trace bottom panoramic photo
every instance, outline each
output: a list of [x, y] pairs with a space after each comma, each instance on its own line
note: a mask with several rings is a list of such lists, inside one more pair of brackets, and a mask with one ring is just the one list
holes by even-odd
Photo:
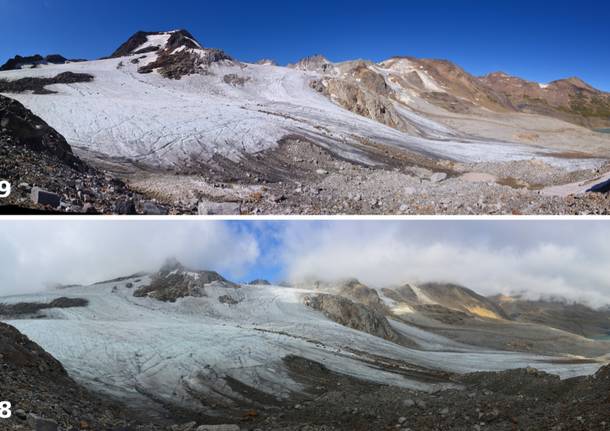
[[0, 221], [0, 430], [160, 430], [183, 431], [299, 430], [610, 430], [610, 221], [506, 220], [314, 221], [91, 220], [65, 219]]

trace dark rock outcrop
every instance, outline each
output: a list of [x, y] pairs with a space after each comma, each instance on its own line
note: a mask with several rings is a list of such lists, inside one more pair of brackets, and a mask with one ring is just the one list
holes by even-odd
[[268, 280], [264, 279], [256, 279], [251, 281], [247, 284], [252, 285], [271, 285], [271, 284]]
[[42, 64], [64, 64], [68, 62], [75, 62], [86, 61], [82, 59], [71, 59], [69, 60], [58, 54], [52, 54], [44, 57], [38, 54], [30, 56], [24, 56], [16, 55], [14, 58], [10, 59], [0, 67], [0, 71], [4, 71], [20, 69], [24, 67], [35, 67]]
[[172, 31], [166, 46], [153, 46], [141, 49], [137, 49], [148, 41], [148, 36], [161, 35], [169, 32], [155, 32], [139, 31], [134, 34], [116, 50], [108, 58], [115, 58], [138, 54], [142, 54], [148, 52], [153, 52], [165, 49], [173, 50], [181, 46], [188, 48], [202, 49], [200, 45], [189, 31], [183, 30]]
[[22, 93], [27, 91], [31, 91], [35, 94], [54, 94], [55, 92], [46, 88], [46, 86], [57, 84], [65, 84], [84, 83], [93, 81], [94, 77], [92, 75], [83, 73], [74, 73], [69, 71], [58, 74], [54, 77], [48, 78], [30, 77], [13, 80], [0, 80], [0, 92], [7, 93]]
[[[219, 49], [205, 48], [196, 40], [192, 34], [185, 30], [177, 30], [169, 32], [149, 32], [139, 31], [132, 36], [109, 57], [114, 58], [156, 52], [157, 58], [138, 69], [138, 73], [150, 73], [156, 70], [163, 76], [170, 79], [179, 79], [183, 76], [193, 74], [207, 74], [209, 65], [222, 61], [235, 61], [229, 56]], [[167, 41], [163, 44], [141, 47], [147, 42], [149, 36], [158, 36], [167, 34]]]
[[133, 296], [138, 297], [150, 297], [161, 301], [170, 302], [175, 302], [177, 299], [187, 297], [206, 297], [205, 286], [212, 283], [218, 283], [227, 288], [237, 288], [239, 286], [229, 281], [216, 272], [212, 271], [196, 271], [187, 269], [175, 259], [168, 259], [159, 272], [153, 275], [150, 284], [139, 288], [135, 290]]
[[88, 304], [88, 300], [81, 298], [74, 298], [60, 297], [48, 303], [26, 303], [4, 304], [0, 303], [0, 316], [10, 318], [17, 318], [21, 316], [29, 316], [37, 314], [41, 310], [56, 308], [63, 308], [86, 307]]
[[139, 31], [134, 34], [125, 42], [118, 47], [108, 58], [115, 58], [127, 56], [134, 54], [135, 49], [147, 42], [147, 36], [161, 33]]
[[5, 141], [38, 152], [43, 152], [54, 157], [73, 168], [77, 170], [85, 170], [86, 166], [79, 158], [74, 155], [70, 146], [66, 141], [65, 138], [47, 124], [47, 123], [27, 109], [20, 103], [12, 99], [0, 95], [0, 142]]
[[156, 60], [138, 69], [138, 73], [150, 73], [156, 70], [163, 76], [170, 79], [180, 79], [184, 76], [194, 74], [208, 74], [208, 67], [214, 63], [222, 61], [233, 61], [233, 59], [223, 51], [216, 49], [212, 49], [198, 50], [194, 52], [186, 50], [175, 52], [169, 49], [160, 51]]
[[391, 327], [385, 316], [378, 312], [362, 304], [354, 302], [341, 296], [325, 294], [305, 296], [304, 301], [305, 305], [321, 312], [328, 318], [342, 325], [392, 341], [397, 341], [400, 337]]

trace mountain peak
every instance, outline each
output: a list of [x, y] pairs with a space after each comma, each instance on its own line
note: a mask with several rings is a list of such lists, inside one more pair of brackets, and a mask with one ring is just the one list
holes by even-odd
[[205, 48], [197, 41], [191, 33], [183, 29], [163, 32], [152, 32], [138, 31], [119, 47], [109, 58], [117, 58], [140, 55], [136, 59], [131, 59], [131, 63], [138, 64], [142, 58], [146, 58], [145, 64], [137, 69], [139, 73], [148, 73], [157, 72], [167, 78], [180, 80], [182, 76], [196, 74], [208, 74], [210, 66], [215, 63], [224, 62], [229, 65], [233, 65], [237, 63], [228, 55], [219, 49]]
[[173, 31], [155, 32], [139, 31], [135, 33], [112, 54], [109, 58], [115, 58], [165, 50], [173, 51], [181, 47], [189, 49], [203, 49], [203, 47], [194, 37], [189, 31], [183, 29], [171, 30]]
[[303, 58], [296, 63], [288, 66], [295, 69], [307, 71], [326, 71], [331, 67], [332, 63], [324, 56], [320, 54], [317, 54], [309, 56]]
[[168, 273], [177, 270], [184, 270], [185, 268], [175, 257], [171, 257], [167, 259], [166, 260], [162, 266], [159, 271], [161, 273]]
[[485, 79], [517, 79], [521, 80], [521, 79], [502, 71], [496, 71], [487, 74], [482, 77]]
[[584, 89], [592, 91], [599, 91], [578, 77], [573, 76], [568, 78], [562, 79], [551, 82], [551, 85], [559, 86], [564, 85], [569, 85], [580, 89]]

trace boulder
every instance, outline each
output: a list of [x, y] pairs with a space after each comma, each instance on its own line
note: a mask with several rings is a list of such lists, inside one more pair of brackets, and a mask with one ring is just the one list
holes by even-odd
[[437, 183], [441, 182], [447, 178], [447, 174], [442, 172], [437, 172], [439, 173], [435, 173], [430, 176], [430, 181], [433, 183]]
[[121, 215], [133, 215], [137, 214], [137, 213], [134, 201], [131, 199], [126, 199], [124, 200], [120, 200], [115, 203], [113, 209], [114, 213]]
[[61, 202], [60, 196], [56, 194], [42, 189], [38, 187], [33, 187], [31, 191], [31, 197], [32, 201], [36, 204], [43, 205], [47, 205], [53, 208], [59, 207]]
[[198, 205], [198, 215], [241, 215], [241, 206], [239, 203], [229, 202], [221, 202], [201, 201]]
[[161, 206], [156, 204], [153, 202], [144, 202], [142, 206], [142, 213], [145, 215], [167, 215], [168, 213], [167, 209]]

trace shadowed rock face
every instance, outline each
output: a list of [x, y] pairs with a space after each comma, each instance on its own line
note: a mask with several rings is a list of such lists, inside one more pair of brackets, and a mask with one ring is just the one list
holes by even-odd
[[78, 170], [85, 170], [86, 166], [80, 159], [73, 154], [72, 149], [63, 136], [53, 129], [47, 123], [27, 109], [20, 103], [4, 96], [0, 95], [0, 144], [4, 141], [18, 146], [22, 145], [30, 150], [43, 152], [56, 157], [68, 165]]
[[139, 31], [134, 34], [125, 42], [118, 47], [108, 58], [116, 58], [126, 56], [133, 54], [136, 49], [147, 41], [147, 36], [151, 35], [162, 34], [158, 32], [151, 32]]
[[0, 322], [0, 357], [2, 361], [10, 366], [22, 367], [32, 369], [40, 372], [42, 370], [49, 374], [60, 377], [66, 377], [67, 373], [60, 363], [36, 344], [30, 340], [13, 327]]
[[175, 302], [178, 298], [191, 297], [206, 297], [205, 286], [212, 283], [218, 283], [227, 288], [238, 288], [239, 286], [229, 281], [216, 272], [212, 271], [193, 271], [186, 268], [174, 259], [169, 259], [163, 266], [157, 274], [153, 275], [150, 285], [141, 287], [134, 291], [134, 297], [143, 297], [147, 296], [161, 301], [170, 302]]
[[202, 48], [188, 31], [182, 29], [172, 32], [166, 47], [153, 47], [145, 51], [137, 49], [147, 41], [148, 36], [161, 35], [166, 33], [164, 32], [153, 32], [139, 31], [135, 33], [115, 51], [111, 54], [109, 58], [115, 58], [155, 51], [166, 48], [173, 50], [180, 46], [184, 46], [190, 48]]

